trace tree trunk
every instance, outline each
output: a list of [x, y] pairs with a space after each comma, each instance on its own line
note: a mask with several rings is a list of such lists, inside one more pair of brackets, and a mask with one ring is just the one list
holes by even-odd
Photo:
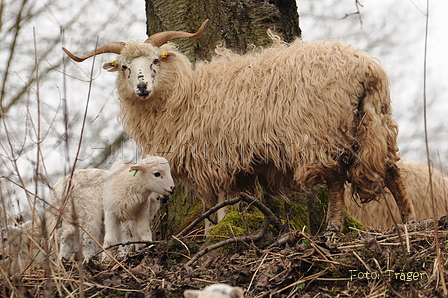
[[180, 40], [175, 42], [179, 45], [179, 50], [185, 54], [193, 61], [197, 59], [211, 59], [217, 44], [222, 43], [227, 47], [238, 53], [244, 53], [250, 46], [265, 47], [271, 43], [266, 31], [270, 29], [281, 36], [284, 41], [291, 42], [296, 38], [301, 36], [301, 31], [299, 27], [299, 17], [295, 0], [210, 0], [206, 2], [199, 0], [146, 0], [147, 32], [148, 36], [158, 32], [170, 30], [193, 32], [197, 30], [205, 19], [211, 19], [201, 38], [197, 40]]

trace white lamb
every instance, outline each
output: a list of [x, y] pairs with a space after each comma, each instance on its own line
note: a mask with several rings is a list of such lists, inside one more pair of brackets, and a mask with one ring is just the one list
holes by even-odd
[[183, 293], [185, 298], [244, 298], [243, 294], [243, 290], [239, 287], [233, 287], [229, 285], [223, 284], [214, 284], [209, 286], [208, 286], [202, 290], [187, 290]]
[[[165, 158], [156, 156], [148, 156], [136, 164], [132, 164], [130, 160], [121, 160], [115, 163], [111, 168], [106, 180], [103, 200], [105, 220], [105, 234], [103, 246], [105, 248], [123, 241], [135, 240], [148, 241], [152, 241], [152, 233], [149, 227], [149, 223], [152, 218], [159, 207], [159, 203], [157, 199], [157, 195], [149, 195], [153, 192], [163, 195], [171, 195], [174, 191], [174, 183], [172, 179], [168, 162]], [[122, 234], [122, 223], [127, 223], [127, 232]]]
[[[62, 215], [61, 219], [60, 248], [59, 256], [67, 260], [73, 258], [78, 247], [75, 236], [75, 227], [73, 223], [73, 216], [72, 202], [75, 206], [75, 209], [80, 227], [80, 231], [82, 247], [82, 252], [85, 260], [90, 259], [100, 249], [103, 242], [104, 235], [103, 214], [103, 196], [105, 179], [109, 172], [105, 170], [95, 169], [85, 169], [74, 172], [71, 182], [69, 184], [69, 176], [61, 178], [54, 186], [54, 196], [56, 204], [61, 209]], [[64, 203], [65, 197], [67, 201]], [[98, 247], [97, 241], [100, 245]]]

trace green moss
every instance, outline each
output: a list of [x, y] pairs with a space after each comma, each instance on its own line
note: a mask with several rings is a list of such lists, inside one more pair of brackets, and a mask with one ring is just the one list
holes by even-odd
[[349, 228], [349, 227], [353, 227], [360, 230], [365, 230], [365, 228], [364, 226], [359, 220], [352, 216], [351, 217], [347, 211], [345, 213], [343, 228], [342, 231], [343, 233], [347, 233], [352, 232], [356, 233], [358, 232]]
[[305, 232], [310, 232], [310, 220], [306, 208], [306, 195], [285, 191], [286, 195], [288, 199], [282, 198], [275, 198], [263, 192], [261, 196], [261, 201], [284, 223], [288, 223], [290, 229], [301, 230], [305, 227]]
[[[232, 211], [226, 214], [226, 215], [210, 232], [207, 238], [209, 242], [214, 244], [227, 239], [235, 237], [246, 236], [258, 231], [259, 227], [264, 219], [264, 215], [258, 210], [249, 210], [251, 211], [244, 212]], [[231, 244], [223, 247], [217, 250], [217, 251], [225, 253], [229, 253], [235, 250], [237, 246], [235, 244]]]

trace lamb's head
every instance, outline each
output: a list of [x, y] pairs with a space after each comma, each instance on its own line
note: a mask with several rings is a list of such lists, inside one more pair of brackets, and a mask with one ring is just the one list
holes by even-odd
[[196, 290], [187, 290], [183, 293], [185, 298], [243, 298], [243, 290], [239, 287], [233, 287], [229, 285], [223, 284], [214, 284], [207, 287], [200, 291]]
[[136, 164], [130, 167], [131, 171], [135, 171], [134, 174], [136, 180], [138, 179], [142, 180], [139, 184], [144, 186], [147, 191], [154, 192], [163, 195], [170, 195], [174, 193], [175, 186], [171, 175], [170, 168], [168, 162], [165, 158], [157, 156], [148, 156]]
[[135, 93], [139, 99], [148, 99], [152, 94], [157, 81], [156, 77], [161, 63], [170, 62], [176, 57], [176, 54], [167, 50], [163, 45], [170, 40], [182, 38], [199, 38], [209, 20], [205, 20], [199, 30], [195, 33], [190, 33], [178, 31], [169, 31], [157, 33], [149, 37], [144, 43], [136, 41], [127, 44], [123, 42], [114, 42], [101, 46], [81, 57], [77, 57], [64, 48], [63, 49], [70, 58], [77, 62], [81, 62], [96, 55], [104, 53], [113, 53], [121, 55], [116, 60], [103, 65], [103, 68], [111, 72], [115, 71], [119, 71], [119, 76], [125, 79], [127, 84], [126, 89]]

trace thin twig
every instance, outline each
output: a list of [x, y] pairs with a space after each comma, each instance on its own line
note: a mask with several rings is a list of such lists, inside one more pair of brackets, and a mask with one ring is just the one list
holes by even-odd
[[441, 252], [440, 245], [440, 241], [438, 233], [438, 221], [436, 216], [436, 211], [434, 194], [434, 190], [432, 182], [432, 172], [430, 156], [429, 143], [428, 137], [427, 116], [427, 56], [428, 44], [429, 22], [429, 0], [427, 0], [426, 5], [425, 33], [424, 56], [424, 63], [423, 86], [423, 98], [424, 128], [425, 144], [428, 169], [430, 192], [430, 196], [432, 204], [434, 224], [435, 239], [435, 243], [441, 281], [444, 293], [444, 296], [448, 296], [448, 292], [444, 275], [444, 271]]
[[269, 253], [265, 252], [263, 257], [259, 265], [253, 275], [250, 282], [248, 287], [246, 291], [247, 293], [249, 292], [256, 275], [263, 264], [268, 254]]

